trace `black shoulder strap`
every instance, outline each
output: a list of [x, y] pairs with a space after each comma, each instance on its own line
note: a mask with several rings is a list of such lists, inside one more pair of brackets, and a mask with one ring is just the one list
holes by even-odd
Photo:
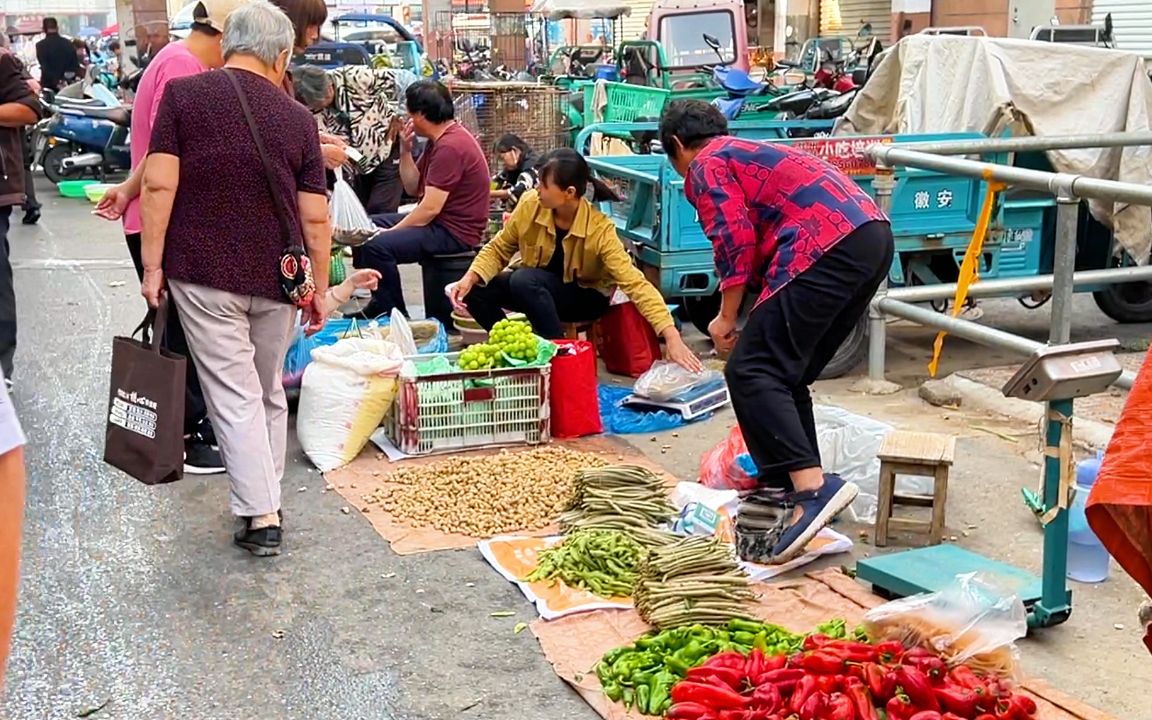
[[293, 237], [287, 218], [287, 212], [282, 198], [277, 189], [272, 166], [245, 94], [233, 71], [227, 67], [221, 71], [226, 74], [233, 84], [239, 99], [239, 103], [248, 125], [263, 166], [268, 189], [274, 205], [284, 244], [287, 248], [294, 246]]

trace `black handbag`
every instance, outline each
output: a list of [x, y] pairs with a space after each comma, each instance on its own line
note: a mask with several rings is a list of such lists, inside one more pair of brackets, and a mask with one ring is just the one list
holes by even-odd
[[286, 297], [296, 306], [303, 308], [311, 306], [316, 289], [309, 255], [304, 247], [294, 242], [284, 202], [277, 189], [270, 161], [244, 92], [232, 69], [225, 68], [223, 72], [229, 77], [238, 95], [241, 107], [263, 166], [268, 187], [275, 209], [285, 247], [280, 256], [278, 272], [279, 283]]

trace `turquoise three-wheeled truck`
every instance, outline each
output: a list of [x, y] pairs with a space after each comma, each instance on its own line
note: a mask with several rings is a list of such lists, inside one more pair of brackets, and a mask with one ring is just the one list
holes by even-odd
[[[685, 196], [683, 183], [662, 154], [593, 156], [588, 161], [602, 178], [616, 186], [625, 199], [601, 207], [613, 220], [640, 268], [669, 301], [681, 305], [683, 316], [704, 333], [720, 307], [711, 245]], [[960, 264], [974, 234], [987, 187], [983, 181], [915, 169], [897, 168], [890, 212], [897, 252], [888, 283], [894, 287], [957, 282]], [[1048, 194], [1011, 188], [996, 196], [991, 223], [983, 245], [979, 265], [980, 279], [1028, 277], [1052, 272], [1055, 228], [1055, 200]], [[876, 168], [862, 151], [872, 144], [968, 140], [984, 137], [975, 133], [826, 137], [794, 137], [821, 134], [831, 129], [830, 123], [785, 121], [732, 122], [733, 135], [795, 144], [824, 158], [849, 174], [870, 193]], [[1145, 283], [1090, 288], [1101, 310], [1118, 322], [1152, 322], [1152, 285]], [[1080, 270], [1108, 268], [1117, 263], [1111, 232], [1082, 209], [1076, 268]], [[867, 350], [865, 317], [825, 371], [825, 377], [839, 377], [858, 365]], [[576, 143], [583, 148], [592, 134], [655, 131], [654, 123], [587, 126]], [[1042, 153], [1018, 154], [1010, 159], [1015, 165], [1051, 170]], [[1048, 300], [1045, 294], [1017, 298], [1026, 307], [1037, 307]], [[1002, 164], [1011, 161], [1006, 154], [992, 154], [981, 159]]]

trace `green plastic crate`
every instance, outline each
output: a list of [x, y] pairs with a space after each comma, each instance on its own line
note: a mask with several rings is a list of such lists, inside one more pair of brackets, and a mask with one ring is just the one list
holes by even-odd
[[[672, 95], [671, 91], [663, 89], [625, 83], [605, 82], [607, 96], [602, 122], [632, 122], [641, 117], [658, 119], [665, 105]], [[595, 84], [584, 87], [584, 120], [586, 125], [596, 123], [593, 100], [596, 89]]]

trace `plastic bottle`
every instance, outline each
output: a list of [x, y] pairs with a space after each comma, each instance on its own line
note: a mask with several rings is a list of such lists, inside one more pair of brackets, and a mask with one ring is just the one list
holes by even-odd
[[1110, 555], [1088, 524], [1085, 512], [1087, 500], [1099, 472], [1103, 456], [1101, 451], [1095, 457], [1086, 459], [1077, 464], [1075, 481], [1076, 493], [1069, 510], [1069, 532], [1067, 550], [1068, 559], [1067, 577], [1078, 582], [1093, 583], [1102, 582], [1108, 578], [1110, 567]]

